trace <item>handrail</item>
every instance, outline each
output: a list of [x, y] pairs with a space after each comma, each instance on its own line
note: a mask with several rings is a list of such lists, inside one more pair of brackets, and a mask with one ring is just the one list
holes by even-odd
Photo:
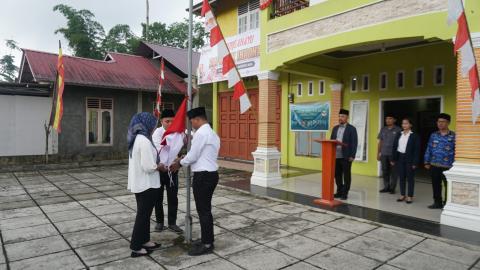
[[274, 18], [286, 15], [302, 9], [308, 7], [309, 7], [309, 1], [307, 0], [275, 0], [273, 3], [273, 11], [270, 18]]

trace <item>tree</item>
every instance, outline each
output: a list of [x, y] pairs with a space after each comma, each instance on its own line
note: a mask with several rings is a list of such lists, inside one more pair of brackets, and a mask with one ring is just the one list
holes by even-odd
[[102, 42], [102, 51], [108, 52], [131, 53], [135, 51], [139, 45], [140, 39], [136, 37], [130, 29], [129, 25], [120, 24], [111, 28], [105, 38]]
[[[156, 22], [150, 25], [148, 29], [149, 33], [148, 32], [149, 41], [163, 45], [175, 47], [180, 48], [188, 48], [188, 20], [185, 18], [183, 22], [176, 22], [171, 24], [167, 26], [166, 24], [160, 22]], [[207, 34], [201, 22], [194, 22], [193, 27], [193, 35], [192, 46], [195, 50], [204, 47]], [[145, 37], [145, 33], [146, 25], [142, 24], [143, 29], [142, 36]]]
[[94, 14], [88, 10], [77, 10], [69, 6], [62, 4], [54, 6], [53, 11], [59, 11], [67, 20], [67, 26], [56, 30], [54, 34], [61, 33], [68, 41], [69, 47], [72, 48], [75, 56], [98, 59], [102, 59], [104, 55], [101, 49], [101, 44], [105, 36], [105, 32], [103, 26], [95, 20]]
[[15, 57], [12, 53], [12, 51], [17, 50], [19, 50], [19, 48], [16, 41], [12, 40], [5, 40], [5, 45], [11, 50], [9, 54], [5, 55], [1, 58], [0, 59], [0, 79], [3, 81], [10, 82], [14, 82], [16, 77], [16, 73], [18, 72], [19, 68], [14, 64], [15, 62]]

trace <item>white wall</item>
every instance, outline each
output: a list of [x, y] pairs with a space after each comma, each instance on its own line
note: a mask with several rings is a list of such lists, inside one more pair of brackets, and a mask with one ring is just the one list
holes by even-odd
[[[0, 156], [42, 155], [45, 155], [45, 134], [44, 123], [49, 119], [51, 104], [51, 98], [45, 97], [17, 96], [0, 95]], [[54, 154], [58, 153], [58, 135], [52, 130], [49, 140], [49, 153]]]

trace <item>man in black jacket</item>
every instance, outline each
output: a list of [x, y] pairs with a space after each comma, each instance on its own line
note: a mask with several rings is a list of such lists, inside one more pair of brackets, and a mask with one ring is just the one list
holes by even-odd
[[356, 128], [348, 123], [349, 111], [342, 108], [339, 113], [339, 124], [333, 128], [330, 139], [339, 141], [341, 144], [337, 144], [336, 155], [335, 180], [337, 187], [337, 191], [334, 197], [344, 200], [348, 199], [348, 193], [350, 189], [351, 181], [351, 167], [356, 155], [358, 140]]

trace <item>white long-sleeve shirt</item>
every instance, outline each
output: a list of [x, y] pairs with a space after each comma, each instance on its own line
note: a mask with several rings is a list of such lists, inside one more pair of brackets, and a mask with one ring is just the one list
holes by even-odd
[[217, 161], [220, 148], [220, 140], [218, 136], [212, 129], [209, 124], [204, 124], [196, 131], [193, 137], [190, 150], [184, 158], [180, 162], [182, 166], [191, 166], [192, 171], [195, 172], [207, 171], [212, 172], [218, 170], [218, 165]]
[[128, 190], [134, 193], [139, 193], [151, 188], [160, 188], [160, 183], [159, 173], [157, 170], [156, 157], [157, 153], [156, 150], [150, 141], [144, 135], [137, 135], [132, 151], [132, 155], [129, 159], [128, 172]]
[[161, 144], [165, 130], [163, 127], [159, 127], [153, 132], [152, 138], [153, 142], [159, 153], [160, 161], [163, 165], [170, 166], [177, 157], [182, 148], [184, 144], [185, 135], [182, 133], [176, 133], [170, 134], [166, 136], [166, 145], [161, 145]]
[[407, 146], [409, 138], [412, 133], [412, 131], [410, 131], [407, 133], [406, 133], [402, 131], [402, 133], [399, 139], [398, 148], [397, 146], [397, 151], [404, 154], [406, 151]]

